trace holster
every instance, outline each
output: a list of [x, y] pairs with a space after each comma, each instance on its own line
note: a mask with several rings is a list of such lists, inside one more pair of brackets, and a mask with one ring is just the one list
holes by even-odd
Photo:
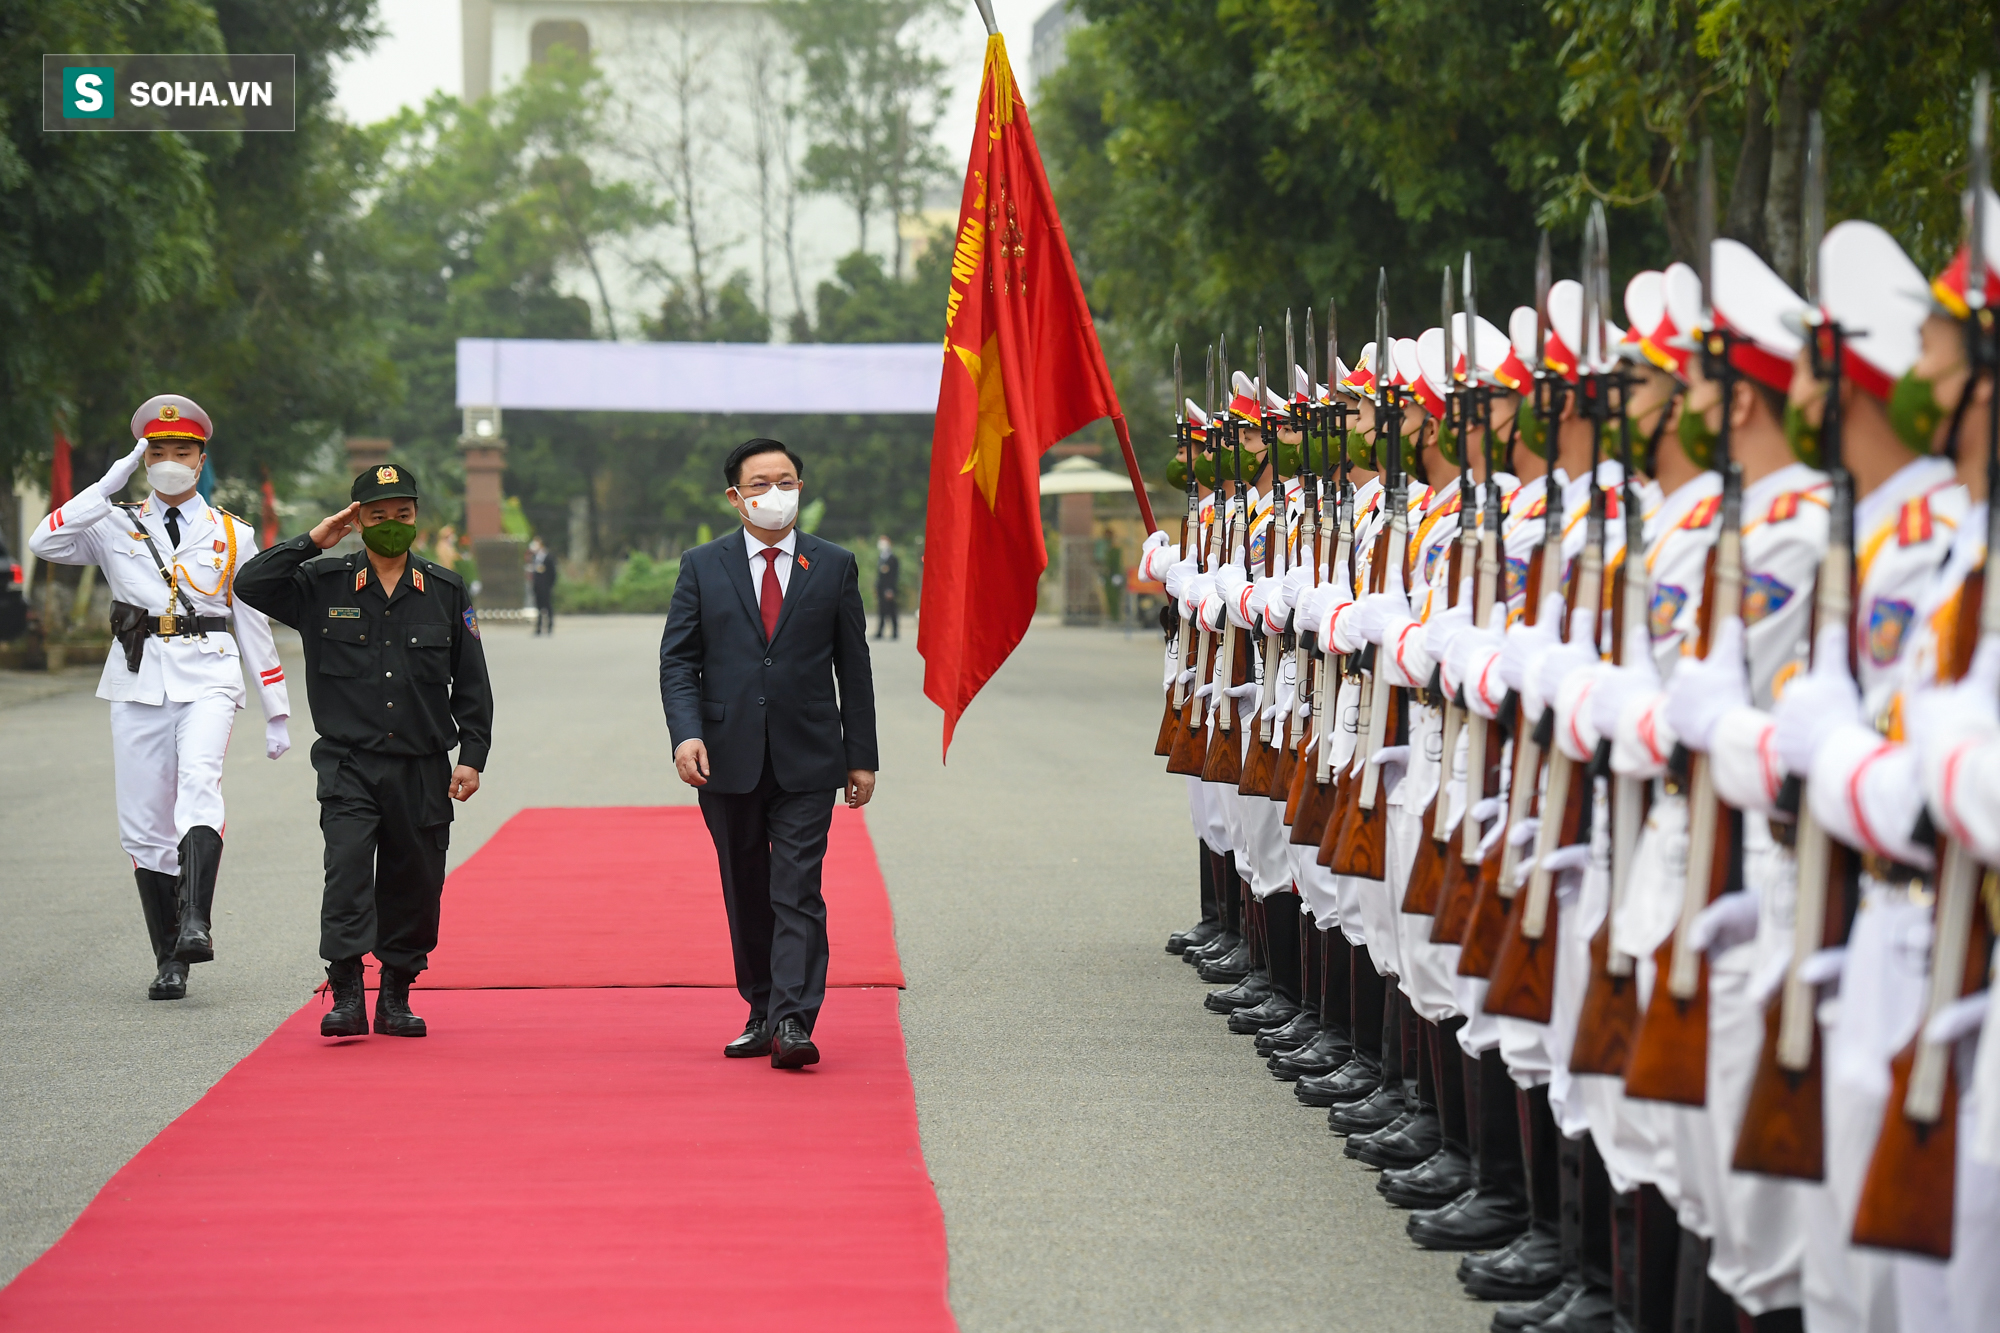
[[140, 606], [114, 600], [110, 608], [110, 624], [112, 635], [123, 648], [128, 671], [136, 674], [140, 669], [143, 658], [144, 643], [149, 631], [149, 624], [158, 617]]

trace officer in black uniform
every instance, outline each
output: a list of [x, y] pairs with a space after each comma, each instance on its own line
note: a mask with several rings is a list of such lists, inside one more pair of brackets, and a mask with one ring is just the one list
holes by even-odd
[[[234, 581], [238, 598], [302, 634], [308, 695], [319, 738], [312, 749], [326, 850], [321, 949], [335, 1003], [322, 1020], [322, 1036], [351, 1037], [368, 1032], [362, 957], [371, 950], [382, 964], [374, 1032], [415, 1038], [426, 1034], [425, 1021], [410, 1011], [407, 991], [436, 944], [453, 800], [465, 801], [478, 789], [491, 739], [492, 697], [475, 613], [464, 582], [450, 570], [410, 554], [419, 496], [413, 475], [399, 463], [364, 471], [351, 488], [351, 504], [304, 535], [270, 548], [242, 566]], [[343, 556], [319, 554], [358, 528], [367, 551]]]

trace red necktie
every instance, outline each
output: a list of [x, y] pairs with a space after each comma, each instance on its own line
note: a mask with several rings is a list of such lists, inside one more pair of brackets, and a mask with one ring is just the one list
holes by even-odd
[[782, 607], [783, 591], [777, 575], [775, 566], [777, 557], [783, 552], [777, 547], [768, 547], [761, 553], [767, 561], [763, 576], [760, 597], [760, 608], [767, 644], [774, 635]]

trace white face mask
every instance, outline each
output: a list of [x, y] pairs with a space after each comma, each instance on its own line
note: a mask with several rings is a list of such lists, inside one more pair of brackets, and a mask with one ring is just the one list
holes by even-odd
[[147, 469], [147, 481], [154, 491], [163, 495], [180, 495], [194, 488], [199, 476], [199, 470], [171, 460], [163, 460], [149, 465]]
[[795, 519], [798, 512], [800, 489], [784, 490], [775, 487], [760, 496], [751, 496], [738, 492], [746, 517], [751, 524], [770, 531], [779, 531], [790, 525]]

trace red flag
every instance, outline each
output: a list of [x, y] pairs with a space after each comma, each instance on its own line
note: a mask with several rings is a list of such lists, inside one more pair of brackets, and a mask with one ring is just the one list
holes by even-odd
[[954, 241], [941, 385], [933, 438], [918, 645], [925, 662], [925, 692], [945, 713], [944, 748], [971, 699], [1019, 643], [1034, 614], [1037, 584], [1047, 562], [1040, 515], [1039, 459], [1049, 446], [1101, 417], [1112, 417], [1148, 529], [1153, 521], [1110, 377], [1002, 40], [996, 33], [988, 40], [977, 122]]
[[279, 531], [279, 516], [275, 492], [267, 466], [262, 466], [261, 471], [261, 518], [258, 537], [258, 543], [261, 549], [269, 549], [277, 544]]
[[74, 494], [71, 445], [59, 428], [55, 433], [50, 478], [50, 508], [52, 512], [67, 502]]

